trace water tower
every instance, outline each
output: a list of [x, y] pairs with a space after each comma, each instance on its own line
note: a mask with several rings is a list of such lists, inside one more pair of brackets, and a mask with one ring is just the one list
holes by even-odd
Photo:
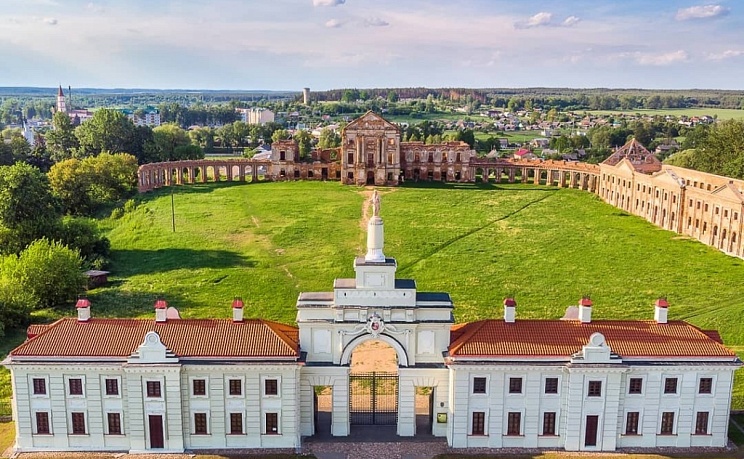
[[303, 102], [305, 105], [309, 105], [310, 99], [310, 88], [305, 87], [304, 89], [303, 87]]

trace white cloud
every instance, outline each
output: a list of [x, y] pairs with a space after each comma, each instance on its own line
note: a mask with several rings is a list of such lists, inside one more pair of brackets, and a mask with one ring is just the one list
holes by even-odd
[[368, 18], [364, 20], [364, 25], [368, 27], [381, 27], [388, 26], [389, 22], [377, 17], [371, 17], [373, 18]]
[[539, 12], [526, 20], [515, 23], [515, 28], [530, 28], [549, 25], [552, 19], [552, 13], [548, 12]]
[[720, 53], [711, 53], [706, 57], [710, 60], [722, 60], [744, 56], [744, 50], [733, 50], [729, 49], [724, 51]]
[[576, 16], [568, 16], [562, 23], [563, 26], [569, 27], [574, 25], [580, 22], [580, 18]]
[[342, 5], [347, 1], [345, 0], [313, 0], [313, 5], [317, 7], [319, 6], [328, 7], [333, 7], [337, 6]]
[[664, 66], [686, 61], [689, 59], [688, 53], [683, 50], [674, 51], [665, 53], [643, 53], [639, 52], [622, 54], [622, 57], [632, 57], [639, 65], [654, 66]]
[[343, 22], [340, 21], [334, 18], [327, 21], [324, 25], [328, 28], [338, 28], [342, 26], [343, 26]]
[[722, 5], [711, 4], [709, 5], [694, 6], [677, 10], [676, 19], [680, 21], [700, 19], [708, 19], [725, 16], [729, 14], [730, 10]]
[[58, 21], [56, 18], [46, 17], [48, 18], [44, 18], [44, 22], [49, 25], [57, 25]]

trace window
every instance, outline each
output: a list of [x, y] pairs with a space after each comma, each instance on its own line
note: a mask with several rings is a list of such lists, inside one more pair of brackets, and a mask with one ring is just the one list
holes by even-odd
[[677, 378], [666, 378], [664, 384], [664, 394], [676, 394], [677, 392]]
[[83, 395], [83, 388], [82, 379], [78, 378], [70, 378], [68, 381], [69, 395]]
[[558, 392], [558, 378], [552, 377], [545, 379], [545, 384], [544, 393], [547, 394], [557, 394]]
[[118, 379], [112, 378], [106, 378], [105, 381], [105, 394], [109, 396], [114, 396], [119, 395], [119, 390]]
[[698, 393], [701, 394], [712, 394], [712, 391], [713, 379], [709, 377], [705, 377], [707, 378], [700, 378], [699, 382], [699, 386]]
[[486, 394], [487, 378], [483, 377], [477, 377], [473, 378], [473, 391], [472, 389], [473, 394]]
[[472, 412], [472, 426], [471, 435], [485, 435], [485, 412]]
[[242, 395], [242, 381], [239, 379], [230, 379], [229, 382], [229, 395], [234, 396], [238, 396]]
[[146, 381], [146, 389], [147, 397], [152, 398], [161, 398], [161, 386], [159, 381]]
[[675, 412], [663, 412], [662, 417], [660, 430], [660, 434], [665, 435], [672, 435], [674, 432], [674, 422]]
[[556, 412], [545, 412], [543, 415], [543, 428], [542, 435], [555, 435], [556, 429]]
[[517, 394], [522, 393], [522, 378], [518, 378], [512, 377], [513, 378], [509, 378], [509, 393], [513, 394]]
[[626, 416], [626, 422], [625, 435], [638, 435], [639, 419], [639, 412], [628, 412]]
[[588, 391], [587, 395], [590, 397], [599, 397], [601, 396], [601, 392], [602, 382], [600, 381], [589, 381], [588, 387]]
[[36, 395], [46, 395], [46, 380], [43, 378], [33, 378], [33, 394]]
[[507, 435], [517, 436], [521, 434], [521, 412], [509, 412], [507, 419]]
[[278, 425], [278, 413], [266, 413], [265, 417], [266, 425], [266, 429], [265, 434], [279, 434]]
[[203, 379], [194, 379], [192, 382], [192, 395], [197, 396], [206, 396], [206, 381]]
[[642, 394], [643, 383], [643, 379], [641, 378], [630, 378], [629, 383], [629, 388], [628, 393], [631, 394]]
[[208, 434], [207, 421], [207, 413], [194, 413], [194, 434], [200, 435], [204, 435]]
[[108, 431], [108, 435], [122, 435], [121, 426], [121, 418], [119, 413], [107, 413]]
[[698, 412], [696, 416], [695, 435], [708, 435], [708, 426], [709, 412]]
[[230, 434], [236, 435], [243, 434], [243, 422], [242, 413], [230, 413]]
[[85, 423], [85, 414], [81, 412], [71, 412], [72, 428], [72, 434], [78, 435], [82, 435], [86, 434]]
[[264, 382], [264, 391], [265, 395], [271, 395], [275, 396], [278, 395], [278, 380], [276, 379], [266, 379]]
[[36, 434], [50, 434], [49, 412], [35, 412], [36, 422]]

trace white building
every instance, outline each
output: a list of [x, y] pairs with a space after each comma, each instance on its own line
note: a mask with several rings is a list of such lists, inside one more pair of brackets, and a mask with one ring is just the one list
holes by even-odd
[[262, 125], [270, 122], [274, 122], [275, 118], [274, 112], [268, 109], [255, 107], [253, 108], [236, 108], [236, 112], [240, 115], [240, 120], [248, 124], [258, 124]]
[[[445, 438], [451, 447], [530, 448], [561, 448], [572, 451], [612, 451], [622, 448], [687, 447], [725, 447], [734, 370], [741, 365], [735, 354], [721, 344], [719, 335], [684, 322], [667, 320], [667, 301], [658, 300], [651, 320], [592, 320], [592, 302], [586, 297], [561, 320], [519, 320], [514, 299], [505, 299], [503, 318], [453, 325], [453, 304], [448, 294], [419, 292], [414, 280], [395, 278], [397, 262], [383, 254], [383, 223], [379, 215], [379, 199], [373, 199], [373, 215], [368, 224], [367, 254], [354, 260], [355, 278], [335, 280], [333, 291], [300, 294], [297, 303], [297, 328], [259, 319], [244, 320], [242, 300], [233, 302], [233, 319], [181, 319], [170, 313], [164, 301], [156, 302], [155, 320], [91, 318], [89, 301], [78, 301], [78, 319], [66, 318], [49, 325], [30, 327], [28, 340], [10, 353], [3, 363], [12, 371], [14, 417], [17, 421], [16, 451], [100, 450], [142, 452], [234, 448], [297, 448], [303, 438], [325, 427], [335, 436], [353, 435], [357, 424], [392, 424], [398, 436], [432, 435]], [[398, 367], [395, 375], [360, 376], [349, 372], [354, 349], [368, 341], [381, 341], [394, 350]], [[320, 426], [316, 394], [319, 387], [330, 388], [332, 409], [328, 426]], [[427, 423], [417, 419], [416, 398], [429, 393]], [[367, 382], [382, 385], [385, 390], [369, 393]]]
[[161, 120], [160, 115], [158, 110], [153, 108], [149, 108], [141, 112], [129, 110], [123, 110], [128, 119], [132, 121], [136, 126], [145, 126], [156, 127], [161, 125]]

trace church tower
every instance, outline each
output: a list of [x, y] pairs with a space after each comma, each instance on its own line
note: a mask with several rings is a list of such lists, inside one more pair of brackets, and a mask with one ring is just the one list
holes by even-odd
[[59, 87], [57, 98], [56, 108], [57, 112], [59, 112], [66, 113], [67, 111], [66, 103], [64, 94], [61, 85]]

